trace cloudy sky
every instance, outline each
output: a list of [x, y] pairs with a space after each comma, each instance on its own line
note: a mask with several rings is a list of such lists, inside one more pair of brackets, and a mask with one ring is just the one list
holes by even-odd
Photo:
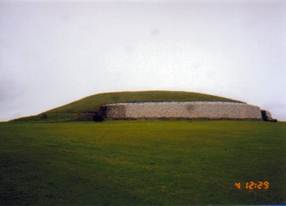
[[82, 97], [100, 92], [128, 90], [143, 90], [156, 89], [193, 91], [214, 94], [241, 100], [270, 110], [275, 118], [286, 121], [286, 1], [272, 0], [247, 0], [159, 1], [145, 0], [139, 1], [86, 1], [82, 3], [75, 1], [0, 1], [0, 120], [7, 120], [18, 117], [35, 114], [65, 104]]

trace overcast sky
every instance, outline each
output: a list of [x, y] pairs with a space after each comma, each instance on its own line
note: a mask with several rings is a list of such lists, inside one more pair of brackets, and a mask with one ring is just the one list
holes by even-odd
[[155, 89], [195, 91], [228, 97], [248, 102], [270, 110], [275, 118], [286, 121], [286, 1], [272, 0], [241, 1], [237, 0], [171, 1], [106, 1], [97, 1], [81, 3], [68, 1], [0, 1], [0, 120], [7, 120], [18, 117], [35, 114], [65, 104], [82, 97], [100, 92], [128, 90], [144, 90]]

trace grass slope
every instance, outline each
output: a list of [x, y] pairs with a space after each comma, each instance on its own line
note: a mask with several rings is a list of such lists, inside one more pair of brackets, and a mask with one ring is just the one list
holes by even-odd
[[[282, 122], [272, 123], [253, 121], [170, 121], [155, 120], [151, 121], [108, 121], [101, 123], [86, 122], [52, 123], [0, 123], [0, 205], [148, 205], [179, 205], [202, 204], [255, 204], [286, 203], [286, 124]], [[250, 180], [268, 180], [270, 184], [270, 190], [235, 190], [232, 185], [239, 180], [243, 183]]]
[[93, 95], [54, 109], [39, 115], [17, 119], [24, 121], [30, 120], [55, 121], [65, 121], [74, 120], [79, 119], [82, 113], [96, 112], [101, 105], [111, 103], [128, 102], [165, 101], [219, 101], [238, 102], [238, 101], [222, 97], [198, 93], [191, 92], [171, 91], [139, 91], [135, 92], [124, 92], [104, 93]]

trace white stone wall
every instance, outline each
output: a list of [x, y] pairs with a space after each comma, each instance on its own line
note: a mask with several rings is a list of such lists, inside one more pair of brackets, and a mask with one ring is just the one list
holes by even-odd
[[[261, 112], [260, 108], [256, 106], [250, 105], [243, 103], [221, 102], [146, 102], [144, 103], [124, 103], [112, 104], [106, 105], [108, 109], [106, 114], [107, 118], [124, 119], [128, 119], [161, 118], [176, 118], [197, 119], [195, 118], [218, 119], [262, 119]], [[120, 112], [116, 112], [117, 106]]]

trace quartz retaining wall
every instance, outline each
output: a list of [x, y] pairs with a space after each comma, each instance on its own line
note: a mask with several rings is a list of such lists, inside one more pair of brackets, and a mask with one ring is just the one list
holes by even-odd
[[110, 104], [104, 105], [105, 114], [105, 118], [112, 119], [159, 119], [164, 118], [173, 119], [249, 119], [262, 120], [262, 116], [260, 108], [257, 106], [251, 105], [244, 103], [222, 102], [146, 102], [142, 103], [124, 103]]

